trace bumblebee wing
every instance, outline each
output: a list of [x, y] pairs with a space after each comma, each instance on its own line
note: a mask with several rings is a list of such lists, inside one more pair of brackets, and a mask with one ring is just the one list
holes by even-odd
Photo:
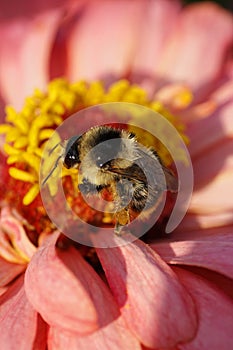
[[121, 177], [129, 179], [133, 181], [147, 183], [146, 177], [144, 173], [141, 169], [137, 164], [133, 163], [132, 165], [128, 167], [123, 169], [112, 166], [108, 167], [108, 168], [106, 171], [112, 174], [121, 176]]
[[[125, 168], [121, 168], [114, 166], [114, 163], [110, 163], [107, 171], [113, 174], [121, 176], [131, 180], [135, 182], [142, 182], [146, 185], [148, 182], [147, 177], [153, 185], [161, 190], [168, 190], [173, 192], [177, 192], [178, 188], [178, 182], [176, 177], [171, 170], [165, 167], [161, 162], [159, 158], [156, 153], [143, 147], [138, 147], [137, 152], [137, 156], [134, 163], [130, 166]], [[166, 184], [164, 184], [164, 176], [166, 181]]]
[[[154, 179], [155, 185], [158, 185], [161, 189], [166, 190], [168, 190], [172, 192], [177, 192], [178, 190], [178, 182], [177, 178], [172, 171], [163, 165], [159, 157], [155, 151], [153, 150], [148, 149], [144, 147], [139, 147], [138, 150], [139, 158], [138, 162], [139, 166], [142, 166], [142, 169], [147, 169], [147, 173], [150, 178], [150, 179]], [[164, 188], [164, 178], [165, 176], [166, 184], [166, 188]]]
[[163, 166], [162, 167], [166, 181], [167, 186], [167, 190], [171, 191], [172, 192], [177, 192], [178, 190], [178, 180], [177, 178], [171, 170]]

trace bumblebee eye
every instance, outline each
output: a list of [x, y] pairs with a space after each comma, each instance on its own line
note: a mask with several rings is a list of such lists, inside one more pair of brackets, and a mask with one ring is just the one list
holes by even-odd
[[72, 168], [78, 165], [80, 162], [78, 148], [78, 140], [80, 137], [75, 136], [70, 139], [67, 144], [66, 149], [64, 161], [64, 163], [63, 163], [66, 168]]

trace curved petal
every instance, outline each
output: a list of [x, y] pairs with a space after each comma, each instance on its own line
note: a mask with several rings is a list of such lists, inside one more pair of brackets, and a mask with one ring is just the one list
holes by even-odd
[[177, 229], [180, 232], [184, 232], [189, 233], [193, 231], [198, 231], [202, 229], [203, 235], [205, 234], [206, 229], [214, 229], [229, 226], [233, 224], [233, 218], [232, 211], [226, 211], [224, 212], [223, 212], [205, 215], [198, 215], [187, 213], [181, 223]]
[[171, 235], [171, 237], [169, 240], [169, 242], [176, 240], [177, 241], [197, 240], [201, 240], [207, 238], [213, 239], [212, 238], [212, 236], [224, 237], [226, 235], [232, 235], [233, 229], [233, 225], [206, 228], [203, 230], [202, 228], [198, 227], [198, 229], [194, 230], [190, 230], [185, 231], [182, 226], [181, 228], [182, 222], [174, 231]]
[[[1, 349], [21, 350], [30, 349], [34, 349], [33, 345], [35, 344], [37, 336], [38, 316], [37, 312], [33, 309], [31, 305], [28, 301], [25, 294], [23, 283], [24, 276], [23, 275], [16, 280], [0, 298], [0, 325], [1, 329], [0, 346]], [[45, 341], [40, 341], [41, 349], [45, 349], [46, 345]]]
[[190, 204], [189, 208], [189, 212], [192, 213], [204, 215], [209, 214], [219, 214], [223, 212], [233, 212], [233, 203], [232, 199], [233, 193], [232, 183], [233, 185], [232, 176], [232, 169], [228, 169], [230, 170], [225, 172], [221, 173], [209, 182], [209, 184], [197, 190], [194, 190]]
[[9, 21], [13, 19], [20, 18], [29, 18], [33, 17], [39, 13], [44, 13], [42, 12], [48, 11], [54, 8], [58, 8], [59, 7], [64, 6], [64, 2], [67, 3], [72, 2], [72, 0], [52, 0], [48, 1], [44, 0], [35, 0], [32, 2], [29, 0], [21, 0], [19, 4], [19, 2], [15, 2], [13, 7], [12, 3], [5, 1], [1, 1], [0, 6], [0, 20], [3, 21]]
[[8, 262], [0, 257], [0, 287], [2, 287], [6, 285], [12, 281], [20, 274], [25, 270], [27, 266], [26, 264], [24, 265], [16, 264]]
[[218, 272], [228, 277], [233, 279], [233, 238], [232, 234], [224, 235], [214, 235], [206, 238], [189, 241], [184, 241], [161, 243], [156, 243], [151, 245], [151, 248], [155, 250], [164, 260], [170, 264], [175, 264], [188, 265], [202, 267]]
[[174, 82], [184, 82], [188, 84], [195, 90], [202, 88], [205, 89], [218, 77], [222, 69], [223, 59], [227, 49], [233, 40], [233, 20], [231, 14], [211, 2], [201, 3], [188, 6], [182, 11], [179, 22], [169, 43], [162, 56], [160, 65], [157, 74], [167, 81]]
[[198, 328], [197, 333], [193, 340], [186, 344], [180, 344], [178, 349], [197, 350], [195, 349], [210, 350], [228, 350], [232, 348], [232, 335], [233, 313], [233, 305], [232, 300], [225, 295], [213, 285], [207, 282], [200, 277], [191, 273], [178, 268], [176, 268], [175, 271], [181, 281], [189, 291], [195, 301], [195, 303], [198, 315]]
[[8, 287], [4, 286], [6, 287], [0, 287], [0, 297], [2, 295], [7, 291]]
[[179, 231], [182, 232], [180, 231], [186, 232], [190, 236], [194, 230], [195, 231], [202, 230], [204, 235], [206, 230], [212, 230], [210, 229], [220, 228], [224, 226], [229, 226], [233, 224], [232, 212], [229, 212], [225, 213], [209, 215], [191, 215], [187, 214], [180, 225], [179, 226]]
[[132, 74], [132, 79], [138, 81], [139, 77], [142, 81], [154, 73], [162, 52], [166, 44], [168, 39], [174, 28], [181, 7], [178, 1], [161, 0], [147, 2], [148, 5], [144, 16], [144, 20], [141, 24], [140, 33], [138, 37], [136, 55], [133, 61]]
[[232, 118], [233, 110], [233, 100], [232, 100], [221, 106], [211, 115], [203, 119], [198, 119], [196, 120], [188, 126], [187, 133], [190, 139], [189, 150], [192, 158], [196, 157], [200, 155], [204, 152], [208, 152], [213, 146], [217, 147], [229, 137], [232, 138], [233, 134]]
[[[122, 246], [109, 249], [97, 249], [97, 253], [104, 269], [110, 286], [121, 309], [122, 314], [131, 330], [145, 346], [156, 348], [168, 348], [173, 346], [179, 342], [186, 341], [194, 336], [196, 324], [195, 312], [191, 298], [179, 283], [176, 277], [166, 263], [146, 245], [138, 240], [123, 247], [126, 232], [123, 237], [114, 237], [113, 240]], [[106, 238], [106, 243], [110, 238]], [[182, 313], [182, 318], [178, 316]]]
[[91, 267], [84, 260], [77, 250], [71, 247], [67, 250], [61, 251], [55, 248], [54, 236], [52, 239], [48, 239], [46, 246], [42, 246], [33, 257], [26, 272], [25, 281], [25, 290], [30, 301], [35, 308], [50, 325], [56, 327], [81, 335], [88, 334], [109, 323], [119, 316], [119, 311], [109, 291], [102, 281]]
[[197, 190], [209, 184], [211, 180], [215, 181], [215, 177], [219, 175], [221, 179], [221, 173], [224, 177], [226, 173], [232, 171], [233, 167], [233, 156], [231, 151], [233, 148], [233, 139], [225, 138], [221, 143], [209, 148], [206, 152], [200, 153], [199, 156], [194, 159], [192, 163], [194, 172], [194, 178], [198, 180], [194, 186]]
[[120, 0], [116, 1], [94, 1], [84, 8], [82, 15], [70, 35], [68, 43], [68, 50], [69, 54], [68, 61], [68, 76], [71, 80], [84, 79], [90, 80], [104, 78], [111, 78], [115, 75], [119, 77], [127, 73], [135, 53], [135, 47], [140, 31], [140, 25], [144, 15], [146, 6], [145, 2], [141, 0], [132, 1], [128, 0]]
[[[9, 261], [16, 262], [24, 263], [28, 262], [37, 249], [30, 241], [20, 221], [14, 217], [8, 207], [4, 207], [2, 210], [0, 220], [0, 228], [1, 242], [6, 241], [2, 248], [0, 248], [1, 255], [4, 257], [4, 246], [10, 246], [8, 248], [9, 257]], [[12, 258], [9, 256], [12, 252]]]
[[48, 75], [49, 71], [49, 57], [52, 43], [61, 15], [61, 9], [55, 9], [29, 17], [18, 17], [0, 24], [1, 51], [0, 60], [0, 88], [3, 97], [8, 104], [13, 104], [15, 108], [21, 108], [25, 97], [32, 94], [33, 90], [36, 88], [44, 89], [48, 83], [49, 77]]
[[[63, 263], [57, 254], [54, 243], [48, 242], [47, 246], [40, 248], [31, 260], [25, 276], [25, 289], [28, 297], [33, 306], [37, 309], [45, 320], [52, 326], [64, 327], [66, 329], [84, 334], [94, 331], [97, 327], [97, 315], [92, 301], [87, 292], [78, 279]], [[76, 257], [71, 253], [73, 260]]]
[[136, 350], [140, 350], [141, 348], [139, 341], [130, 333], [123, 321], [122, 318], [118, 318], [118, 319], [97, 331], [89, 335], [82, 337], [77, 336], [71, 334], [67, 334], [56, 328], [51, 328], [49, 333], [48, 342], [48, 350], [61, 350], [65, 349], [74, 350], [78, 349], [81, 350], [85, 350], [91, 347], [92, 350], [127, 350], [131, 349]]

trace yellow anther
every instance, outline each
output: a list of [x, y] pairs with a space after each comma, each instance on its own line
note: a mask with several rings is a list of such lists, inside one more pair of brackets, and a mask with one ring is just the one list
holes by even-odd
[[[61, 124], [63, 120], [61, 116], [57, 115], [54, 115], [53, 117], [53, 121], [55, 125], [60, 125]], [[50, 126], [49, 124], [48, 126]]]
[[36, 180], [34, 175], [25, 171], [19, 169], [14, 167], [11, 167], [9, 170], [9, 172], [10, 176], [18, 180], [20, 180], [24, 182], [27, 182], [34, 183], [35, 181]]
[[29, 129], [29, 127], [28, 123], [25, 118], [19, 116], [14, 120], [12, 120], [12, 122], [23, 134], [27, 134], [27, 133]]
[[84, 98], [84, 102], [86, 106], [89, 106], [101, 103], [105, 94], [103, 85], [102, 83], [98, 81], [99, 82], [93, 82], [90, 86]]
[[13, 155], [20, 154], [21, 152], [21, 151], [13, 147], [7, 143], [5, 143], [3, 147], [5, 152], [9, 155]]
[[176, 107], [181, 108], [185, 108], [191, 103], [193, 99], [193, 95], [190, 90], [186, 89], [185, 90], [181, 92], [181, 93], [177, 95], [174, 102], [176, 106]]
[[11, 165], [12, 164], [19, 162], [22, 162], [22, 159], [21, 154], [17, 154], [19, 155], [14, 155], [8, 156], [7, 160], [7, 164]]
[[24, 197], [23, 199], [23, 203], [24, 205], [28, 205], [32, 203], [39, 193], [39, 186], [38, 184], [34, 184], [27, 193]]
[[42, 141], [50, 138], [54, 133], [54, 129], [42, 129], [39, 134], [39, 140]]
[[21, 136], [19, 137], [18, 137], [14, 143], [14, 147], [20, 149], [24, 149], [28, 144], [28, 138], [25, 136]]
[[37, 156], [33, 154], [30, 154], [26, 152], [25, 151], [22, 155], [22, 159], [32, 168], [38, 173], [40, 168], [40, 158]]
[[10, 131], [12, 128], [13, 127], [7, 124], [1, 124], [0, 127], [0, 134], [5, 134], [9, 132], [10, 132]]
[[6, 120], [10, 122], [15, 120], [17, 118], [18, 114], [12, 106], [6, 106], [5, 110], [6, 114]]
[[65, 113], [65, 107], [60, 103], [56, 103], [56, 101], [52, 107], [52, 112], [56, 113], [61, 115]]
[[36, 155], [41, 159], [42, 158], [43, 150], [42, 148], [37, 148], [33, 149], [34, 154]]
[[31, 128], [29, 133], [28, 136], [29, 145], [28, 150], [31, 149], [31, 150], [38, 147], [39, 139], [39, 128], [34, 124]]
[[6, 135], [6, 141], [9, 142], [13, 142], [17, 140], [17, 137], [18, 139], [20, 135], [20, 131], [16, 128], [12, 127]]

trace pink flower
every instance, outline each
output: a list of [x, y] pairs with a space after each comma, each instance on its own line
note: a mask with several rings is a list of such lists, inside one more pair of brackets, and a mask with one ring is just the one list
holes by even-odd
[[[183, 9], [177, 1], [120, 1], [83, 2], [61, 1], [25, 3], [11, 10], [5, 5], [0, 26], [1, 36], [0, 83], [2, 104], [10, 103], [19, 108], [24, 98], [36, 87], [44, 88], [52, 77], [64, 75], [73, 81], [101, 79], [106, 84], [123, 77], [144, 87], [151, 96], [159, 100], [173, 113], [178, 115], [186, 126], [190, 142], [189, 148], [193, 163], [195, 179], [195, 187], [189, 210], [183, 221], [168, 239], [156, 240], [156, 231], [152, 231], [150, 245], [138, 240], [131, 244], [109, 249], [98, 249], [94, 252], [84, 253], [85, 248], [73, 245], [61, 246], [58, 231], [49, 236], [44, 232], [34, 232], [40, 238], [32, 244], [25, 231], [28, 224], [23, 218], [15, 216], [12, 208], [8, 209], [2, 197], [0, 227], [0, 325], [1, 329], [0, 348], [15, 349], [83, 349], [140, 349], [144, 347], [155, 349], [229, 349], [232, 345], [233, 308], [232, 303], [232, 193], [231, 177], [232, 167], [232, 128], [231, 117], [233, 109], [232, 92], [232, 60], [228, 54], [233, 42], [233, 21], [231, 15], [212, 3], [196, 4]], [[185, 97], [190, 88], [193, 95], [192, 103]], [[109, 239], [121, 242], [122, 238], [113, 235]]]

